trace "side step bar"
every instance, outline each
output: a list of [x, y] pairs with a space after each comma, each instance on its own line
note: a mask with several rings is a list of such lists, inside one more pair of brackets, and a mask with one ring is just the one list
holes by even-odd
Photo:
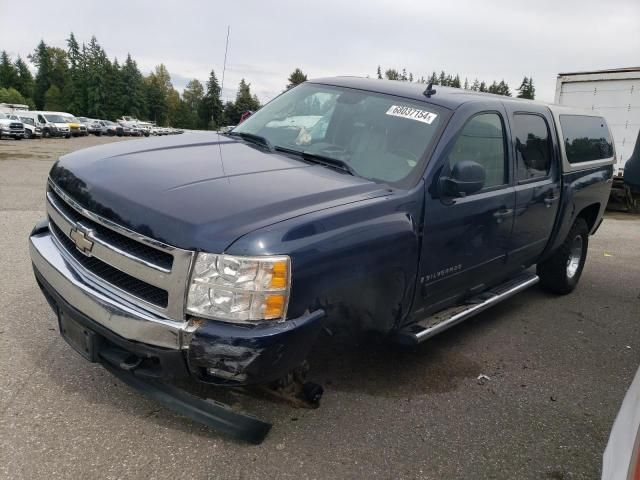
[[465, 304], [459, 305], [437, 312], [418, 322], [408, 325], [397, 333], [396, 342], [404, 344], [415, 344], [420, 343], [445, 330], [485, 310], [538, 283], [539, 277], [532, 273], [525, 272], [501, 285], [488, 290], [468, 300]]

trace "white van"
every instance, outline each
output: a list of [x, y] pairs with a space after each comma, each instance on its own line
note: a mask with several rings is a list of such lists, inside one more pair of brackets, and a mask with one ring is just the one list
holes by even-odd
[[25, 112], [20, 112], [20, 116], [24, 116], [33, 119], [37, 126], [38, 122], [42, 130], [42, 138], [53, 137], [60, 137], [71, 138], [71, 131], [65, 116], [70, 116], [72, 115], [61, 112], [35, 111], [27, 111]]

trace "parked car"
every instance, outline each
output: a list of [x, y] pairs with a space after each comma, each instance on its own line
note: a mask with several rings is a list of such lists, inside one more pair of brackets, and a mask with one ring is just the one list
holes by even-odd
[[142, 122], [139, 123], [135, 125], [140, 131], [143, 136], [148, 137], [150, 136], [151, 128], [149, 124], [146, 124]]
[[40, 125], [35, 123], [35, 122], [32, 118], [23, 116], [22, 117], [14, 114], [9, 117], [23, 123], [24, 131], [24, 138], [28, 139], [35, 138], [42, 138], [42, 129]]
[[16, 140], [20, 140], [24, 138], [25, 132], [24, 126], [22, 122], [10, 118], [4, 113], [0, 112], [0, 139], [3, 137], [8, 137], [12, 138]]
[[64, 116], [67, 120], [72, 136], [76, 137], [83, 136], [87, 136], [88, 132], [87, 127], [77, 118], [71, 115]]
[[108, 134], [108, 130], [106, 126], [102, 121], [98, 120], [91, 120], [87, 127], [88, 133], [93, 134], [97, 136], [100, 136], [104, 134]]
[[71, 130], [65, 118], [66, 113], [43, 111], [21, 111], [20, 115], [25, 117], [32, 118], [36, 124], [40, 124], [43, 138], [52, 137], [60, 137], [71, 138]]
[[119, 136], [124, 136], [124, 130], [122, 126], [114, 122], [107, 120], [100, 120], [101, 124], [105, 127], [107, 135], [112, 136], [116, 135]]
[[[265, 426], [228, 410], [146, 382], [145, 378], [184, 378], [215, 385], [297, 386], [303, 399], [317, 403], [322, 388], [304, 381], [305, 360], [321, 331], [372, 331], [400, 344], [417, 344], [538, 283], [551, 293], [568, 294], [577, 287], [586, 260], [589, 238], [599, 228], [609, 193], [615, 153], [606, 121], [595, 112], [429, 85], [343, 77], [307, 82], [287, 91], [248, 118], [227, 135], [212, 134], [207, 142], [200, 136], [100, 146], [62, 156], [51, 169], [47, 189], [47, 219], [35, 226], [29, 241], [36, 279], [60, 320], [62, 337], [88, 360], [97, 361], [167, 405], [177, 407], [167, 396], [176, 395], [182, 413], [256, 442], [266, 433]], [[286, 116], [303, 110], [316, 119], [291, 128]], [[278, 127], [267, 126], [275, 120], [285, 120]]]

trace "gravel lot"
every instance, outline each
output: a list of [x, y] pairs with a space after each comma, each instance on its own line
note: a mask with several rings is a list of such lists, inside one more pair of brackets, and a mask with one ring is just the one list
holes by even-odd
[[[571, 296], [555, 297], [533, 288], [414, 349], [404, 350], [372, 342], [352, 346], [339, 344], [322, 347], [312, 362], [312, 377], [324, 385], [326, 392], [319, 410], [300, 410], [278, 403], [239, 396], [233, 398], [240, 406], [275, 424], [265, 443], [256, 447], [232, 441], [165, 410], [119, 382], [99, 366], [85, 362], [58, 336], [55, 319], [33, 280], [27, 247], [28, 232], [43, 215], [45, 179], [54, 159], [65, 152], [121, 139], [89, 137], [65, 140], [0, 141], [0, 339], [0, 476], [4, 478], [279, 478], [590, 479], [599, 478], [602, 455], [613, 420], [640, 361], [640, 218], [621, 214], [608, 217], [590, 245], [589, 256], [579, 288]], [[481, 385], [476, 378], [483, 373], [491, 378]]]

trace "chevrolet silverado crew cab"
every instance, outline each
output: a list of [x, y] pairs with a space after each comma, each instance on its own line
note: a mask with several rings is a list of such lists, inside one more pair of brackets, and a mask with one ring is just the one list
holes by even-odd
[[300, 370], [321, 330], [376, 331], [400, 343], [416, 344], [538, 282], [548, 291], [566, 295], [576, 287], [586, 261], [589, 236], [599, 228], [611, 186], [614, 150], [606, 120], [593, 112], [461, 90], [401, 82], [352, 78], [329, 78], [306, 82], [282, 94], [226, 134], [204, 133], [99, 146], [62, 156], [51, 169], [46, 188], [46, 217], [30, 235], [30, 251], [37, 282], [57, 315], [62, 336], [81, 354], [128, 378], [134, 386], [153, 378], [155, 397], [178, 396], [184, 412], [202, 420], [179, 392], [158, 391], [158, 380], [185, 378], [216, 385], [274, 384]]

